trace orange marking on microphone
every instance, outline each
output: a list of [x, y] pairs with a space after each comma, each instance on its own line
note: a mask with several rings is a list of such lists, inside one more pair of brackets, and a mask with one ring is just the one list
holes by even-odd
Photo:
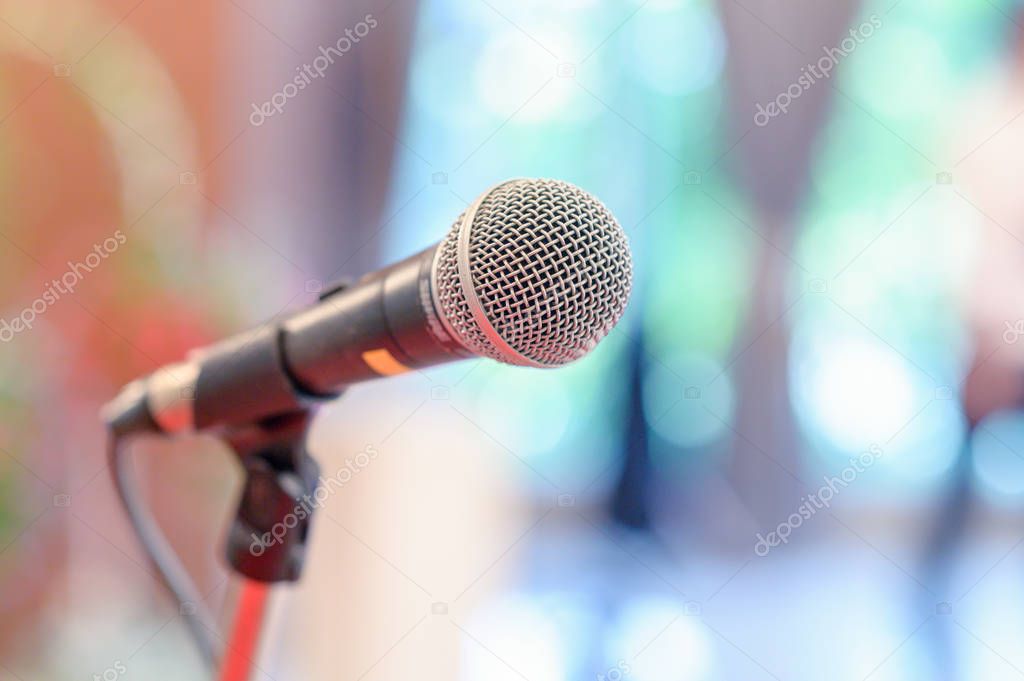
[[381, 348], [362, 353], [362, 359], [373, 371], [383, 376], [392, 376], [410, 371], [411, 369], [402, 364], [385, 348]]

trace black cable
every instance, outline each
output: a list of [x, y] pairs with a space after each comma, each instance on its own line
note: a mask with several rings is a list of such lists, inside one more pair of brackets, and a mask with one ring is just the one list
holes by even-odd
[[114, 485], [137, 536], [147, 555], [156, 568], [161, 581], [177, 602], [179, 610], [204, 662], [212, 669], [217, 669], [221, 647], [215, 639], [216, 624], [206, 608], [196, 585], [155, 520], [147, 511], [138, 489], [125, 448], [126, 438], [108, 430], [107, 454]]

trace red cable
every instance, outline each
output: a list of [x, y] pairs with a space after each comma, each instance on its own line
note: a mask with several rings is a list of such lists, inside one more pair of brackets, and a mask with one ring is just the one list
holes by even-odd
[[247, 681], [258, 653], [258, 644], [266, 609], [269, 592], [269, 584], [250, 580], [243, 580], [233, 629], [226, 649], [220, 677], [220, 681]]

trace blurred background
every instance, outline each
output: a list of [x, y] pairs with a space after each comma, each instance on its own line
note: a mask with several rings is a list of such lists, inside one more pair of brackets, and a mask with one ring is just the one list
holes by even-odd
[[[506, 177], [533, 176], [568, 179], [599, 196], [619, 219], [635, 250], [635, 292], [625, 319], [592, 356], [563, 371], [542, 372], [473, 361], [360, 386], [319, 412], [310, 450], [330, 478], [367, 447], [379, 453], [334, 491], [316, 515], [304, 579], [277, 591], [256, 678], [710, 681], [714, 679], [1017, 679], [1024, 675], [1024, 416], [1018, 409], [1024, 383], [1024, 202], [1014, 165], [1024, 152], [1024, 13], [1012, 0], [616, 0], [377, 0], [288, 4], [257, 0], [184, 4], [158, 0], [1, 0], [0, 22], [0, 681], [205, 678], [175, 605], [162, 593], [117, 504], [103, 454], [98, 408], [125, 382], [183, 356], [188, 349], [311, 303], [327, 283], [367, 271], [435, 243], [477, 194]], [[157, 514], [226, 628], [238, 589], [220, 554], [241, 481], [237, 464], [217, 441], [198, 439], [141, 443], [132, 451]]]

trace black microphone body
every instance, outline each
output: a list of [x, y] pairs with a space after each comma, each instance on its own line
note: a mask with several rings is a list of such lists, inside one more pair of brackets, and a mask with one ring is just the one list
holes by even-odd
[[441, 243], [347, 285], [329, 287], [314, 306], [191, 354], [186, 361], [167, 366], [126, 386], [104, 410], [105, 421], [119, 434], [142, 431], [173, 432], [245, 425], [303, 410], [313, 401], [334, 398], [348, 385], [473, 356], [484, 356], [510, 364], [539, 367], [561, 366], [586, 355], [619, 319], [628, 299], [632, 273], [628, 244], [619, 225], [599, 201], [571, 184], [550, 180], [512, 180], [486, 191], [458, 220]]
[[431, 285], [431, 271], [437, 245], [422, 252], [363, 278], [353, 285], [324, 295], [319, 304], [294, 316], [282, 324], [281, 344], [284, 364], [296, 384], [303, 392], [314, 395], [330, 394], [346, 385], [471, 356], [444, 330], [434, 306]]
[[250, 423], [266, 417], [298, 411], [311, 400], [334, 398], [348, 385], [468, 357], [469, 353], [449, 335], [437, 317], [431, 291], [431, 270], [437, 245], [352, 283], [329, 286], [314, 305], [280, 321], [271, 322], [195, 352], [188, 361], [163, 368], [148, 379], [147, 390], [149, 425], [136, 410], [131, 424], [122, 423], [122, 429], [155, 429], [170, 432]]

